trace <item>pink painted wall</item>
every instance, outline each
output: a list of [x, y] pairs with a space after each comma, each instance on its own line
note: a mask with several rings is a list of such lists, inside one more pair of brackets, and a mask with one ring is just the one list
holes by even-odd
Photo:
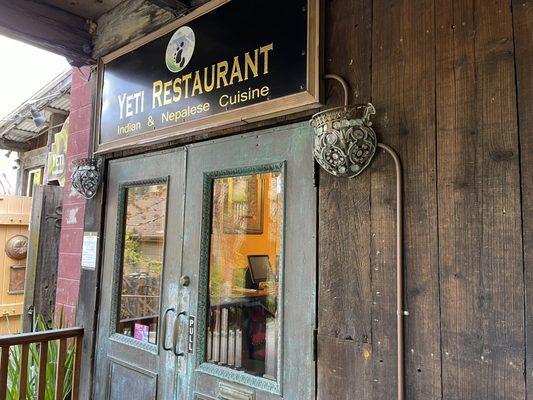
[[70, 122], [66, 163], [67, 167], [66, 180], [64, 189], [62, 227], [60, 241], [56, 304], [56, 315], [62, 310], [69, 324], [74, 322], [75, 312], [78, 297], [81, 268], [81, 256], [85, 206], [85, 199], [78, 194], [72, 187], [71, 183], [72, 167], [72, 162], [77, 159], [87, 157], [89, 150], [89, 145], [91, 110], [92, 78], [89, 67], [84, 67], [80, 70], [73, 67], [72, 76]]

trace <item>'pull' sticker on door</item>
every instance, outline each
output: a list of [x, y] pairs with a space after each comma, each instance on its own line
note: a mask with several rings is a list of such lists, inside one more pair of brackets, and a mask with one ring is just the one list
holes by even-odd
[[188, 353], [193, 353], [194, 345], [195, 324], [195, 317], [193, 316], [189, 316], [188, 331], [188, 338], [187, 347]]

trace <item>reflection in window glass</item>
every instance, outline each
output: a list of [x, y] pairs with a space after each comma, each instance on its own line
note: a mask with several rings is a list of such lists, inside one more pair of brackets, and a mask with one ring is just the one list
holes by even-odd
[[210, 262], [209, 303], [207, 341], [207, 361], [273, 380], [277, 377], [279, 321], [279, 266], [282, 238], [282, 177], [280, 172], [267, 173], [215, 179], [213, 193]]
[[43, 172], [42, 168], [37, 168], [39, 169], [30, 170], [28, 173], [28, 183], [26, 193], [27, 196], [33, 196], [34, 186], [42, 184], [42, 178]]
[[148, 185], [128, 188], [126, 194], [126, 211], [123, 242], [123, 257], [118, 332], [144, 342], [156, 344], [160, 301], [160, 294], [164, 249], [164, 237], [167, 189], [165, 185]]

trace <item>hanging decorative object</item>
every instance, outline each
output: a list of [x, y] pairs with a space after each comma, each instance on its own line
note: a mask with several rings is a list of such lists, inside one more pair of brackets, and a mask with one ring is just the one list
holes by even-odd
[[370, 103], [365, 106], [346, 106], [329, 109], [313, 115], [311, 122], [316, 134], [314, 144], [314, 156], [318, 163], [327, 171], [336, 176], [353, 178], [361, 173], [370, 163], [375, 153], [377, 145], [377, 137], [371, 126], [370, 116], [375, 114], [375, 107]]
[[8, 239], [5, 245], [5, 252], [8, 257], [14, 260], [21, 260], [26, 258], [28, 246], [28, 238], [23, 235], [15, 235]]
[[98, 169], [101, 161], [95, 158], [83, 158], [73, 162], [74, 170], [72, 177], [72, 185], [76, 191], [82, 195], [86, 199], [91, 199], [96, 195], [101, 178], [101, 175]]

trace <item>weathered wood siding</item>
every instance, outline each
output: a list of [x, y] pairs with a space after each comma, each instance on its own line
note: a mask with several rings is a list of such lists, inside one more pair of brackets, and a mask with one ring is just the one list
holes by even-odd
[[[140, 0], [125, 0], [116, 7], [104, 14], [98, 19], [96, 34], [94, 37], [94, 47], [93, 54], [95, 58], [103, 56], [133, 41], [142, 37], [175, 20], [181, 12], [185, 13], [207, 2], [209, 0], [196, 0], [180, 2], [171, 2], [163, 0], [154, 1]], [[167, 3], [174, 3], [175, 12], [169, 11], [168, 7], [162, 7]], [[186, 3], [189, 9], [187, 11]]]
[[63, 195], [63, 190], [60, 186], [38, 185], [34, 187], [33, 197], [27, 200], [32, 204], [28, 248], [28, 255], [26, 266], [24, 301], [24, 313], [22, 321], [22, 332], [31, 332], [34, 328], [34, 319], [40, 315], [50, 327], [54, 315], [55, 307], [59, 254], [59, 242], [61, 230]]
[[[403, 161], [405, 182], [405, 236], [406, 340], [406, 399], [533, 399], [533, 296], [533, 157], [533, 1], [441, 0], [332, 0], [326, 2], [326, 25], [325, 72], [342, 74], [352, 86], [352, 103], [374, 102], [378, 112], [374, 126], [381, 140], [397, 149]], [[369, 170], [352, 182], [321, 173], [319, 205], [319, 298], [318, 399], [395, 399], [396, 365], [394, 216], [394, 168], [387, 156], [379, 155]], [[328, 84], [328, 105], [341, 105], [341, 93]]]
[[[456, 399], [533, 399], [533, 132], [533, 0], [325, 0], [324, 72], [340, 74], [350, 82], [352, 103], [373, 102], [378, 110], [374, 126], [381, 140], [397, 149], [403, 161], [405, 182], [405, 238], [406, 340], [406, 400]], [[371, 167], [355, 180], [336, 179], [321, 171], [319, 183], [319, 266], [317, 399], [325, 400], [394, 399], [396, 386], [395, 263], [394, 232], [395, 210], [394, 165], [386, 155], [378, 154]], [[99, 19], [94, 55], [102, 55], [171, 21], [175, 16], [140, 0], [132, 0]], [[95, 271], [83, 271], [78, 318], [91, 331], [85, 343], [84, 375], [90, 382], [97, 276]], [[85, 230], [98, 230], [101, 226], [102, 197], [89, 201]], [[343, 95], [335, 83], [326, 83], [328, 105], [341, 105]], [[160, 148], [183, 144], [182, 139], [151, 147]], [[115, 157], [145, 151], [138, 148], [108, 156]], [[284, 124], [284, 118], [259, 124]], [[236, 131], [232, 129], [214, 133], [220, 135]], [[195, 7], [206, 0], [191, 1]]]
[[129, 0], [123, 2], [113, 9], [99, 18], [97, 22], [97, 30], [94, 39], [94, 56], [99, 57], [119, 48], [151, 32], [175, 19], [173, 14], [145, 0]]
[[526, 389], [528, 400], [533, 398], [533, 353], [531, 349], [533, 345], [533, 222], [533, 49], [532, 41], [533, 35], [533, 1], [513, 1], [513, 25], [517, 86], [519, 140], [520, 146], [519, 150], [521, 164], [520, 168], [522, 191], [523, 240], [525, 300], [525, 335], [526, 357], [525, 361]]

